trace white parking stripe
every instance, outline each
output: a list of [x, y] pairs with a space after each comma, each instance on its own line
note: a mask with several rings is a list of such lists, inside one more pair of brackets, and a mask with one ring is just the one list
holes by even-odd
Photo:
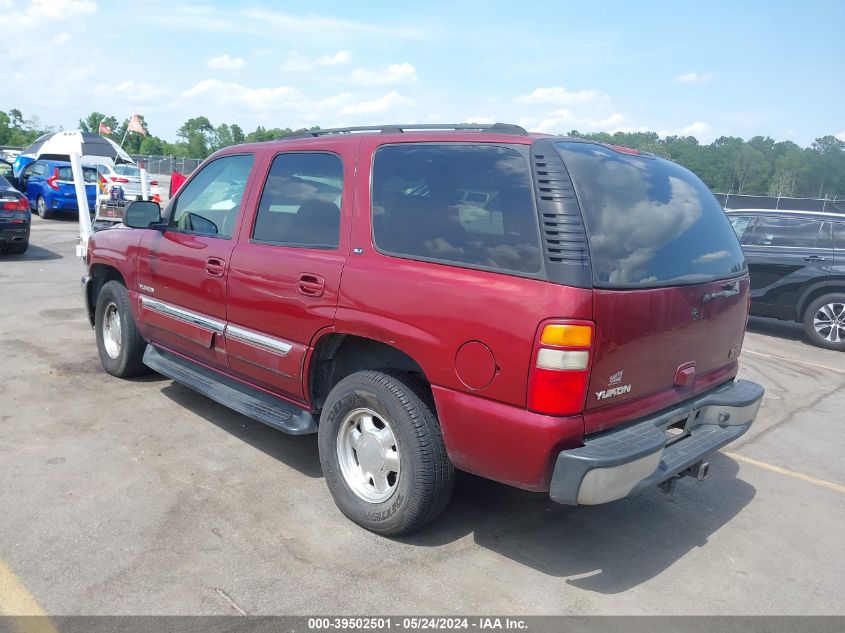
[[845, 374], [845, 369], [837, 368], [819, 364], [801, 360], [789, 358], [761, 352], [744, 348], [742, 351], [743, 355], [745, 353], [779, 360], [791, 363], [797, 363], [822, 369], [840, 374]]

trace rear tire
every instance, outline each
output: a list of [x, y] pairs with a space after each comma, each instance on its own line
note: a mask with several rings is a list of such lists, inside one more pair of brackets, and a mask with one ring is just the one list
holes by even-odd
[[48, 219], [52, 217], [52, 213], [49, 209], [44, 198], [39, 195], [36, 200], [36, 212], [39, 217], [43, 219]]
[[95, 331], [99, 356], [103, 367], [111, 375], [123, 378], [139, 375], [149, 371], [142, 361], [146, 344], [137, 329], [130, 307], [130, 301], [127, 289], [119, 281], [109, 281], [103, 287], [98, 295], [95, 313]]
[[449, 503], [454, 485], [454, 469], [448, 457], [439, 424], [424, 392], [412, 377], [394, 370], [374, 371], [367, 370], [354, 373], [340, 381], [329, 394], [320, 419], [318, 441], [321, 465], [327, 485], [338, 507], [349, 519], [368, 530], [386, 536], [399, 536], [418, 530], [436, 519]]
[[26, 252], [29, 245], [29, 240], [22, 242], [18, 242], [10, 244], [7, 248], [7, 252], [10, 254], [22, 254]]
[[839, 293], [834, 293], [819, 297], [808, 306], [805, 312], [803, 321], [805, 332], [810, 342], [819, 347], [839, 351], [845, 351], [845, 294]]

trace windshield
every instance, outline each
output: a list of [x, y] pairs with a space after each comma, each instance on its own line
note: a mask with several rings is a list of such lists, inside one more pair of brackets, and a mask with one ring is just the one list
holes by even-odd
[[627, 154], [599, 144], [567, 141], [555, 144], [571, 175], [582, 210], [588, 237], [595, 285], [599, 287], [622, 288], [640, 288], [699, 283], [737, 275], [747, 270], [744, 257], [730, 222], [710, 191], [694, 174], [674, 163], [647, 155]]

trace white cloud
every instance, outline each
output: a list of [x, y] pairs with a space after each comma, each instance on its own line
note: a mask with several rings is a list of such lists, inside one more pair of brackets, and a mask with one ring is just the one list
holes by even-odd
[[214, 69], [236, 71], [241, 70], [245, 65], [244, 59], [239, 57], [233, 57], [227, 54], [223, 54], [223, 55], [212, 57], [206, 60], [206, 67]]
[[393, 109], [402, 108], [412, 108], [416, 102], [412, 99], [404, 96], [395, 91], [392, 91], [377, 99], [369, 101], [361, 101], [347, 105], [341, 109], [341, 114], [347, 115], [362, 114], [380, 114]]
[[206, 100], [210, 99], [218, 105], [229, 106], [241, 105], [251, 110], [265, 112], [282, 110], [288, 107], [299, 98], [299, 92], [294, 88], [285, 86], [262, 88], [250, 88], [241, 84], [232, 82], [225, 82], [214, 79], [204, 79], [182, 93], [184, 98], [193, 99], [201, 97]]
[[69, 33], [65, 32], [60, 32], [54, 36], [52, 42], [54, 46], [60, 46], [70, 41], [71, 37]]
[[839, 132], [834, 135], [840, 140], [845, 141], [845, 130], [843, 130]]
[[409, 63], [392, 64], [385, 69], [371, 70], [359, 68], [352, 71], [349, 76], [349, 81], [365, 86], [381, 86], [413, 83], [417, 81], [417, 76], [415, 67]]
[[711, 126], [705, 122], [697, 121], [678, 129], [663, 129], [658, 131], [659, 136], [663, 137], [674, 136], [693, 136], [700, 139], [705, 138], [709, 138], [709, 134], [711, 131]]
[[329, 54], [321, 56], [315, 59], [310, 58], [298, 52], [292, 52], [288, 54], [286, 59], [280, 67], [282, 71], [295, 72], [307, 72], [312, 70], [316, 67], [325, 67], [342, 65], [348, 63], [351, 59], [351, 53], [346, 50], [342, 50], [333, 54]]
[[600, 131], [609, 132], [623, 131], [620, 126], [627, 118], [619, 112], [613, 113], [603, 118], [576, 115], [569, 109], [560, 109], [552, 112], [545, 118], [538, 120], [530, 118], [523, 119], [520, 125], [526, 126], [533, 131], [549, 133], [564, 133], [574, 129], [584, 132]]
[[604, 100], [608, 97], [599, 91], [595, 90], [584, 90], [571, 92], [562, 87], [541, 87], [535, 89], [531, 93], [518, 97], [516, 102], [527, 104], [543, 104], [572, 105], [583, 104]]
[[706, 83], [712, 79], [712, 73], [703, 73], [691, 72], [689, 73], [683, 74], [676, 77], [676, 81], [682, 83]]
[[703, 264], [710, 263], [716, 261], [720, 259], [731, 257], [731, 255], [728, 251], [724, 250], [720, 250], [702, 255], [693, 260], [693, 263], [699, 264]]
[[466, 117], [460, 120], [470, 123], [486, 125], [491, 125], [496, 123], [496, 118], [489, 116], [469, 116], [471, 117]]
[[130, 79], [115, 85], [104, 83], [98, 84], [95, 88], [95, 94], [100, 97], [112, 97], [136, 103], [145, 103], [163, 97], [169, 93], [168, 89], [160, 85], [151, 83], [134, 81]]

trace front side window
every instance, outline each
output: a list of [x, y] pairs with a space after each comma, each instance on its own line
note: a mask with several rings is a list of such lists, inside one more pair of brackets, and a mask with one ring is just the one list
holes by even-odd
[[802, 248], [817, 248], [817, 243], [822, 225], [821, 221], [809, 219], [768, 216], [759, 218], [753, 235], [749, 243], [755, 246], [772, 246]]
[[178, 230], [192, 233], [230, 238], [233, 232], [241, 202], [254, 158], [251, 154], [228, 156], [217, 159], [205, 166], [183, 189], [174, 203], [170, 226]]
[[277, 244], [318, 248], [336, 248], [339, 242], [340, 226], [340, 208], [343, 185], [343, 168], [341, 160], [337, 155], [326, 153], [293, 152], [278, 155], [272, 163], [263, 190], [252, 237], [253, 241]]
[[418, 259], [448, 262], [460, 265], [524, 273], [537, 273], [541, 267], [541, 251], [529, 169], [526, 158], [513, 148], [488, 144], [424, 144], [420, 143], [381, 147], [374, 158], [372, 193], [373, 235], [376, 246], [386, 253]]

